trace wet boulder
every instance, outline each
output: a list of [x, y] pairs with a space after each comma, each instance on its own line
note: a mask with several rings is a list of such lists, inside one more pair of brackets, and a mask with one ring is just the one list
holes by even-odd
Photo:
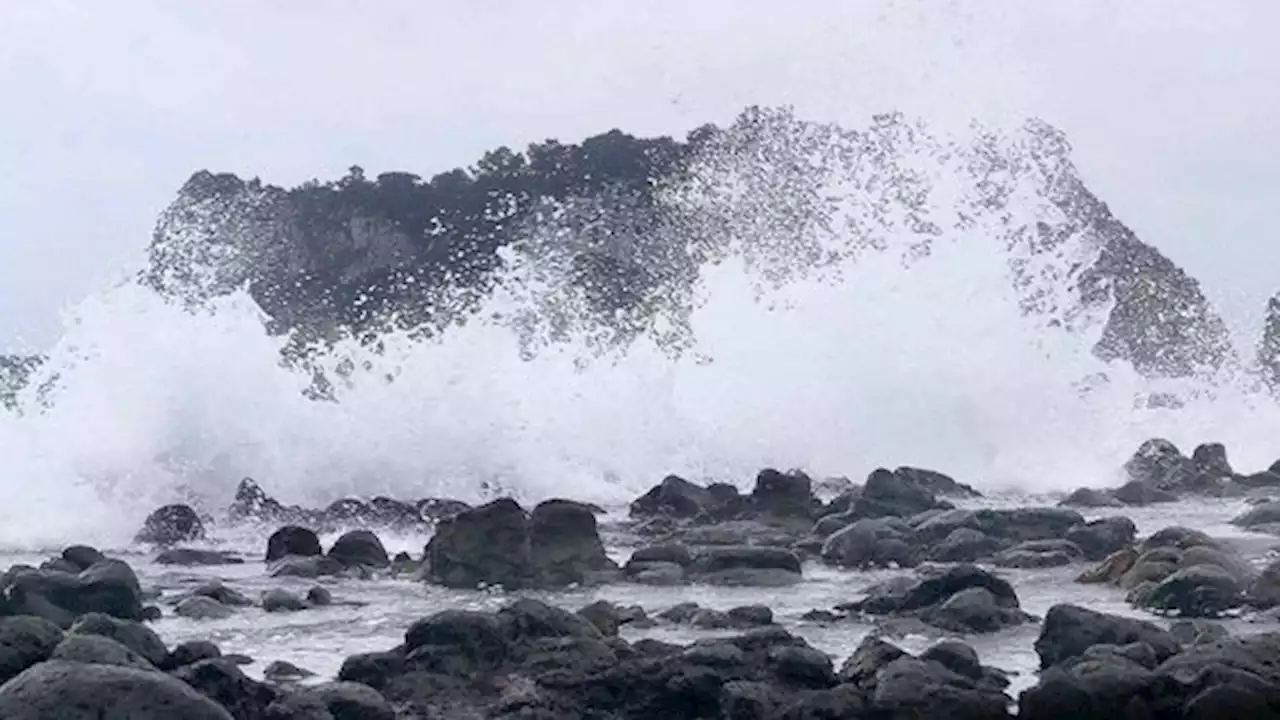
[[125, 562], [113, 559], [105, 559], [76, 574], [53, 570], [18, 569], [8, 572], [6, 592], [10, 613], [36, 615], [45, 618], [62, 627], [68, 627], [79, 617], [88, 613], [99, 612], [119, 618], [138, 619], [143, 616], [142, 593], [136, 574]]
[[115, 665], [72, 663], [58, 660], [41, 663], [25, 671], [0, 687], [0, 716], [10, 720], [40, 720], [57, 717], [61, 720], [98, 720], [102, 718], [128, 718], [132, 720], [167, 720], [180, 717], [186, 720], [232, 720], [233, 716], [222, 706], [198, 692], [186, 683], [163, 673]]
[[234, 610], [212, 598], [199, 595], [185, 598], [177, 603], [174, 610], [174, 614], [180, 617], [199, 620], [225, 619], [230, 617], [234, 614]]
[[160, 507], [147, 516], [142, 527], [135, 536], [134, 542], [167, 546], [205, 538], [205, 529], [199, 516], [190, 506], [183, 504], [171, 504]]
[[296, 508], [286, 507], [267, 494], [253, 478], [244, 478], [238, 485], [232, 502], [228, 509], [227, 518], [234, 523], [254, 522], [269, 523], [298, 520], [303, 513]]
[[93, 635], [105, 637], [117, 642], [133, 651], [157, 667], [163, 664], [168, 656], [168, 651], [164, 643], [152, 629], [139, 622], [121, 619], [98, 613], [90, 613], [80, 618], [68, 631], [67, 635]]
[[204, 660], [218, 658], [222, 656], [220, 648], [212, 642], [207, 640], [197, 640], [181, 643], [171, 650], [167, 659], [161, 668], [169, 671]]
[[1144, 607], [1188, 617], [1217, 617], [1244, 604], [1246, 586], [1229, 571], [1216, 564], [1195, 564], [1177, 570], [1141, 595], [1141, 603]]
[[1224, 444], [1216, 443], [1202, 443], [1194, 449], [1191, 458], [1191, 465], [1198, 472], [1217, 478], [1232, 478], [1235, 473], [1228, 459], [1227, 452]]
[[1164, 439], [1156, 438], [1144, 442], [1125, 464], [1124, 469], [1130, 479], [1143, 485], [1172, 492], [1187, 486], [1197, 473], [1195, 466], [1191, 460], [1183, 455], [1176, 445]]
[[153, 671], [157, 668], [150, 662], [115, 640], [99, 635], [74, 635], [67, 635], [54, 651], [50, 659], [70, 662], [121, 666]]
[[1, 684], [28, 668], [49, 658], [53, 651], [63, 639], [63, 632], [58, 626], [43, 618], [25, 615], [9, 617], [0, 617], [0, 684]]
[[1058, 504], [1062, 507], [1102, 508], [1106, 507], [1120, 507], [1124, 504], [1107, 491], [1094, 488], [1079, 488], [1071, 493]]
[[503, 498], [475, 509], [462, 512], [441, 521], [425, 552], [429, 579], [449, 587], [475, 587], [479, 585], [501, 585], [509, 590], [530, 587], [559, 588], [578, 583], [594, 583], [612, 579], [618, 570], [607, 556], [600, 538], [593, 508], [585, 504], [559, 499], [544, 501], [529, 515], [514, 500]]
[[276, 588], [264, 592], [261, 599], [261, 605], [266, 612], [295, 612], [304, 610], [310, 607], [309, 603], [294, 593], [282, 588]]
[[915, 483], [911, 477], [900, 475], [883, 468], [878, 468], [869, 475], [861, 493], [851, 504], [848, 514], [860, 518], [875, 518], [889, 516], [907, 518], [932, 509], [952, 507], [947, 502], [938, 500], [934, 494], [927, 489]]
[[1231, 524], [1244, 528], [1261, 532], [1269, 532], [1273, 534], [1280, 534], [1280, 501], [1269, 501], [1251, 508], [1241, 515], [1231, 519]]
[[340, 681], [325, 683], [307, 688], [300, 693], [315, 700], [336, 720], [395, 720], [396, 714], [383, 696], [372, 688], [360, 683]]
[[896, 476], [908, 483], [940, 497], [978, 498], [983, 495], [971, 486], [957, 481], [944, 473], [927, 469], [905, 466], [897, 468], [893, 471]]
[[695, 484], [674, 475], [669, 475], [645, 494], [630, 504], [630, 515], [634, 518], [664, 516], [676, 518], [692, 518], [707, 511], [715, 505], [711, 492], [706, 488]]
[[1135, 619], [1105, 614], [1070, 604], [1061, 604], [1051, 607], [1044, 619], [1040, 633], [1034, 645], [1041, 661], [1041, 668], [1046, 669], [1083, 655], [1093, 645], [1123, 645], [1138, 642], [1151, 646], [1160, 662], [1179, 651], [1179, 644], [1168, 632], [1149, 622]]
[[980, 530], [967, 527], [960, 527], [953, 530], [940, 542], [930, 544], [923, 550], [928, 559], [936, 562], [955, 563], [972, 563], [991, 556], [1007, 546], [1007, 542], [990, 536]]
[[501, 498], [481, 506], [440, 520], [435, 534], [425, 548], [426, 568], [431, 580], [447, 587], [474, 588], [480, 585], [500, 585], [508, 589], [518, 589], [530, 585], [531, 557], [528, 514], [511, 498]]
[[902, 519], [891, 516], [859, 520], [827, 537], [821, 549], [822, 560], [827, 564], [849, 568], [892, 567], [912, 567], [918, 563], [919, 550], [914, 530]]
[[206, 697], [222, 706], [235, 718], [270, 718], [266, 709], [283, 694], [275, 688], [247, 677], [230, 658], [219, 658], [202, 660], [174, 669], [172, 675]]
[[1038, 568], [1061, 567], [1083, 559], [1083, 553], [1078, 546], [1067, 540], [1035, 540], [1024, 542], [997, 553], [994, 557], [994, 564], [1001, 567], [1029, 569]]
[[693, 561], [685, 570], [692, 581], [718, 585], [745, 586], [783, 586], [798, 583], [801, 579], [801, 565], [799, 557], [792, 551], [782, 548], [747, 546], [704, 547], [694, 554]]
[[159, 553], [155, 559], [156, 563], [162, 565], [201, 566], [209, 566], [243, 564], [244, 560], [236, 554], [226, 551], [221, 551], [186, 548], [179, 547], [167, 549]]
[[322, 550], [319, 539], [315, 532], [307, 528], [294, 525], [287, 525], [276, 530], [268, 539], [265, 561], [269, 563], [288, 556], [305, 557], [322, 555]]
[[537, 585], [545, 587], [563, 587], [573, 584], [594, 583], [611, 578], [619, 569], [608, 557], [599, 535], [595, 514], [589, 505], [562, 499], [553, 499], [541, 503], [535, 507], [529, 518], [529, 541], [530, 571], [536, 580]]
[[811, 519], [817, 516], [822, 508], [822, 503], [813, 496], [813, 480], [803, 472], [795, 471], [784, 473], [772, 468], [766, 468], [757, 475], [754, 488], [749, 498], [750, 505], [755, 512], [781, 518], [789, 517]]
[[1103, 518], [1073, 526], [1064, 534], [1064, 539], [1070, 542], [1082, 551], [1085, 559], [1098, 561], [1133, 544], [1136, 536], [1136, 525], [1128, 517], [1116, 516]]
[[346, 566], [331, 557], [323, 556], [305, 556], [287, 555], [269, 563], [267, 568], [268, 574], [272, 577], [286, 577], [312, 579], [324, 576], [353, 576], [359, 578], [365, 577], [369, 569], [359, 565]]
[[868, 589], [864, 599], [839, 606], [843, 610], [873, 615], [886, 615], [899, 618], [915, 618], [940, 629], [960, 633], [985, 633], [1031, 621], [1031, 616], [1021, 610], [1016, 593], [1008, 582], [973, 565], [957, 565], [944, 568], [924, 567], [914, 576], [902, 576]]
[[1125, 505], [1141, 507], [1154, 504], [1175, 502], [1180, 498], [1177, 494], [1169, 490], [1141, 482], [1137, 480], [1132, 480], [1117, 488], [1112, 491], [1112, 496]]
[[390, 559], [384, 546], [376, 534], [368, 530], [352, 530], [339, 537], [330, 549], [327, 556], [345, 566], [363, 566], [371, 568], [384, 568], [390, 565]]

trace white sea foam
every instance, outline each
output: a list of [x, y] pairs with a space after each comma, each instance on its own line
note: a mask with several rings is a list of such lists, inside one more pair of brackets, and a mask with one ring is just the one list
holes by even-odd
[[[508, 280], [473, 321], [425, 341], [389, 334], [380, 353], [343, 342], [322, 362], [334, 384], [334, 402], [307, 399], [311, 376], [280, 363], [282, 340], [266, 334], [260, 309], [240, 290], [192, 312], [128, 281], [83, 300], [21, 400], [21, 413], [0, 413], [0, 466], [7, 492], [0, 509], [0, 546], [31, 547], [71, 542], [124, 543], [155, 504], [184, 498], [214, 509], [226, 503], [240, 477], [252, 476], [282, 501], [319, 504], [343, 495], [452, 496], [470, 500], [501, 490], [529, 500], [558, 495], [605, 503], [624, 501], [668, 473], [746, 483], [766, 464], [859, 478], [878, 465], [934, 466], [978, 486], [1035, 492], [1117, 483], [1119, 466], [1140, 441], [1162, 435], [1187, 448], [1205, 439], [1226, 442], [1238, 467], [1252, 469], [1274, 460], [1280, 408], [1227, 380], [1192, 387], [1150, 383], [1122, 365], [1104, 365], [1089, 352], [1108, 307], [1081, 305], [1071, 283], [1075, 265], [1096, 253], [1096, 240], [1079, 233], [1048, 254], [1029, 253], [1019, 227], [1065, 221], [1047, 197], [1061, 168], [1042, 162], [1041, 136], [1021, 130], [954, 143], [899, 123], [852, 137], [796, 138], [793, 127], [767, 136], [773, 145], [718, 147], [687, 185], [670, 189], [667, 203], [689, 238], [699, 278], [685, 298], [672, 289], [652, 329], [685, 323], [694, 345], [676, 356], [650, 332], [601, 355], [574, 338], [528, 350], [529, 337], [547, 337], [552, 307], [574, 315], [575, 299], [547, 270], [554, 257], [515, 253]], [[1146, 408], [1143, 397], [1172, 388], [1187, 404], [1179, 410]], [[1028, 288], [1013, 273], [1029, 273], [1051, 311], [1027, 315]], [[1003, 203], [986, 213], [995, 180]], [[354, 371], [334, 372], [345, 359]]]

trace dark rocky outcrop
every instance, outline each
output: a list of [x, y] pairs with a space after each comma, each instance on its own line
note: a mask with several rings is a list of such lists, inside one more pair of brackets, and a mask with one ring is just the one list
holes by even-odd
[[244, 559], [232, 552], [187, 548], [168, 548], [157, 555], [155, 562], [162, 565], [205, 566], [244, 564]]
[[[908, 718], [945, 716], [978, 720], [1008, 718], [1005, 674], [981, 665], [972, 649], [955, 642], [941, 644], [916, 658], [887, 644], [894, 652], [877, 652], [865, 641], [837, 674], [830, 658], [779, 627], [768, 624], [735, 636], [703, 640], [684, 646], [644, 639], [633, 644], [601, 633], [595, 624], [562, 610], [525, 598], [494, 613], [445, 611], [414, 623], [397, 649], [348, 657], [339, 675], [341, 680], [363, 682], [382, 693], [394, 705], [413, 708], [425, 717], [592, 717], [625, 718], [670, 717], [814, 719], [844, 717]], [[681, 621], [733, 619], [760, 624], [765, 615], [754, 607], [718, 614], [686, 607]]]
[[[606, 324], [625, 342], [655, 326], [656, 313], [686, 319], [699, 267], [730, 252], [729, 238], [761, 235], [761, 228], [786, 228], [793, 240], [785, 251], [766, 243], [748, 249], [751, 260], [777, 263], [779, 278], [874, 251], [902, 254], [904, 265], [926, 255], [938, 236], [986, 222], [1002, 227], [997, 241], [1010, 256], [1010, 282], [1018, 308], [1036, 323], [1070, 332], [1100, 327], [1093, 352], [1105, 361], [1127, 361], [1145, 376], [1184, 377], [1221, 368], [1234, 357], [1227, 330], [1193, 278], [1124, 225], [1084, 184], [1071, 160], [1070, 144], [1060, 131], [1037, 119], [1007, 133], [978, 130], [956, 143], [901, 114], [877, 114], [865, 128], [849, 129], [802, 120], [789, 109], [750, 107], [724, 127], [702, 126], [683, 139], [637, 138], [615, 129], [571, 144], [548, 139], [521, 152], [504, 147], [487, 153], [472, 166], [425, 179], [409, 172], [387, 172], [370, 179], [356, 166], [340, 179], [287, 189], [204, 169], [193, 174], [158, 220], [141, 281], [166, 296], [197, 304], [246, 286], [277, 332], [293, 331], [300, 347], [345, 334], [365, 339], [387, 328], [411, 328], [433, 335], [477, 311], [510, 262], [502, 253], [517, 248], [562, 270], [556, 293], [578, 299], [590, 317], [571, 324]], [[837, 176], [867, 212], [860, 233], [838, 232], [841, 203], [817, 202]], [[947, 172], [957, 173], [961, 192], [940, 193], [928, 179], [900, 172], [902, 157], [936, 157]], [[902, 213], [941, 203], [947, 209], [912, 224], [901, 242], [884, 241]], [[1005, 173], [1010, 168], [1038, 168], [1035, 173]], [[325, 382], [317, 382], [317, 396], [326, 397]]]
[[1256, 574], [1250, 565], [1228, 546], [1198, 531], [1175, 526], [1158, 531], [1131, 550], [1117, 551], [1080, 577], [1080, 581], [1112, 584], [1126, 590], [1130, 604], [1159, 612], [1190, 617], [1212, 617], [1245, 604], [1247, 591]]
[[1040, 655], [1042, 669], [1038, 684], [1020, 694], [1018, 717], [1045, 720], [1092, 717], [1209, 718], [1259, 718], [1280, 716], [1280, 673], [1274, 660], [1280, 650], [1280, 634], [1270, 633], [1239, 639], [1219, 633], [1199, 636], [1183, 648], [1172, 635], [1148, 623], [1063, 605], [1050, 609], [1036, 647]]
[[508, 589], [532, 587], [561, 587], [576, 583], [593, 583], [610, 577], [618, 569], [607, 557], [599, 537], [594, 513], [589, 506], [566, 500], [548, 500], [536, 506], [530, 515], [511, 498], [501, 498], [487, 504], [443, 519], [425, 550], [426, 571], [430, 580], [450, 587], [473, 588], [479, 585], [500, 585]]
[[135, 535], [135, 542], [167, 546], [202, 539], [206, 536], [204, 526], [199, 516], [190, 506], [182, 504], [172, 504], [163, 506], [152, 512], [145, 520], [142, 529]]

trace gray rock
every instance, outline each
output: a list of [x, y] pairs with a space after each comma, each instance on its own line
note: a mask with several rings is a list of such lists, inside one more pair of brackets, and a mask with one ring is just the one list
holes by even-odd
[[156, 557], [155, 563], [165, 565], [198, 566], [211, 566], [237, 564], [243, 564], [244, 560], [233, 553], [222, 551], [205, 550], [189, 548], [170, 548], [162, 552]]
[[63, 639], [63, 632], [58, 626], [42, 618], [33, 616], [15, 616], [11, 617], [0, 617], [0, 685], [26, 669], [49, 658], [53, 651]]
[[1133, 544], [1136, 536], [1136, 526], [1128, 517], [1118, 516], [1099, 519], [1069, 528], [1064, 539], [1072, 543], [1082, 551], [1086, 559], [1097, 561], [1105, 558], [1109, 555]]
[[308, 557], [322, 555], [322, 550], [319, 540], [314, 531], [300, 526], [292, 525], [287, 525], [278, 529], [269, 537], [265, 557], [265, 561], [269, 563], [288, 556]]
[[1179, 644], [1168, 632], [1149, 622], [1101, 613], [1069, 604], [1060, 604], [1052, 607], [1045, 616], [1040, 634], [1035, 643], [1035, 648], [1041, 659], [1041, 669], [1048, 668], [1083, 655], [1089, 647], [1100, 644], [1121, 645], [1137, 642], [1145, 643], [1155, 651], [1158, 660], [1162, 661], [1178, 652]]
[[120, 666], [155, 671], [156, 666], [120, 643], [107, 637], [96, 635], [68, 635], [52, 652], [51, 659], [69, 662]]
[[373, 568], [384, 568], [390, 565], [390, 559], [381, 541], [373, 532], [366, 530], [354, 530], [346, 533], [337, 539], [328, 553], [328, 557], [346, 566], [361, 565]]
[[192, 619], [223, 619], [231, 617], [234, 613], [232, 609], [212, 598], [200, 595], [184, 598], [175, 606], [175, 615]]
[[0, 716], [8, 720], [101, 720], [105, 718], [127, 718], [131, 720], [233, 720], [233, 716], [216, 703], [181, 681], [162, 673], [112, 665], [87, 664], [50, 661], [32, 667], [0, 687]]
[[182, 504], [171, 504], [159, 508], [151, 513], [145, 520], [142, 529], [135, 535], [134, 542], [162, 545], [172, 545], [183, 542], [202, 539], [205, 535], [203, 524], [198, 515], [190, 506]]
[[144, 658], [153, 665], [159, 667], [166, 661], [169, 653], [164, 643], [154, 631], [139, 622], [118, 619], [99, 613], [90, 613], [81, 617], [67, 632], [71, 635], [97, 635], [109, 638], [121, 644]]
[[308, 609], [307, 603], [295, 594], [280, 588], [275, 588], [263, 593], [261, 602], [264, 610], [268, 612], [293, 612]]
[[859, 520], [829, 536], [822, 547], [821, 556], [824, 562], [841, 567], [863, 568], [874, 567], [912, 567], [918, 563], [915, 532], [901, 519], [894, 516]]

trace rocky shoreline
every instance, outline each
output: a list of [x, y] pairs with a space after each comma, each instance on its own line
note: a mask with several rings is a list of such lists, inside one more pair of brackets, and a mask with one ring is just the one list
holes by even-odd
[[[1280, 467], [1244, 476], [1233, 471], [1221, 445], [1205, 444], [1186, 457], [1168, 441], [1151, 440], [1125, 466], [1129, 481], [1118, 489], [1077, 491], [1053, 507], [958, 507], [981, 493], [943, 474], [919, 468], [876, 469], [861, 486], [837, 479], [816, 481], [799, 471], [762, 470], [748, 494], [729, 484], [698, 485], [671, 475], [636, 499], [620, 521], [598, 507], [565, 499], [550, 499], [528, 509], [505, 496], [476, 507], [450, 500], [344, 499], [322, 510], [285, 506], [248, 479], [219, 519], [183, 504], [160, 507], [146, 519], [136, 538], [160, 566], [212, 568], [258, 563], [281, 584], [251, 596], [232, 581], [214, 580], [175, 593], [146, 587], [130, 564], [86, 546], [72, 546], [38, 566], [9, 567], [0, 584], [0, 718], [649, 718], [1171, 718], [1280, 717], [1280, 632], [1232, 633], [1219, 620], [1239, 616], [1274, 617], [1280, 604], [1280, 566], [1246, 558], [1232, 544], [1190, 527], [1172, 525], [1144, 535], [1120, 509], [1192, 497], [1238, 497], [1250, 507], [1232, 523], [1251, 532], [1280, 535], [1280, 504], [1269, 496], [1280, 484]], [[273, 662], [254, 679], [243, 670], [254, 661], [202, 640], [167, 646], [149, 624], [165, 616], [210, 623], [244, 612], [303, 613], [350, 602], [332, 584], [390, 577], [504, 599], [497, 610], [445, 609], [409, 623], [398, 645], [348, 656], [335, 677], [318, 677], [289, 663]], [[772, 599], [802, 584], [817, 567], [849, 584], [847, 600], [805, 613], [804, 621], [824, 627], [867, 621], [878, 629], [834, 658], [776, 619]], [[1038, 617], [1026, 609], [1007, 573], [1061, 567], [1151, 617], [1146, 621], [1059, 601]], [[558, 593], [616, 585], [675, 589], [705, 587], [757, 588], [758, 601], [717, 610], [688, 600], [658, 608], [600, 600], [571, 608], [546, 600]], [[1008, 670], [985, 665], [972, 645], [985, 636], [1037, 626], [1038, 677], [1015, 691]], [[260, 526], [268, 539], [259, 558], [200, 546], [211, 525]], [[429, 539], [420, 555], [387, 552], [379, 532], [420, 532]], [[649, 629], [675, 627], [704, 633], [687, 645], [644, 636]], [[923, 652], [910, 653], [892, 638], [908, 635], [935, 639]], [[320, 535], [342, 533], [326, 550]]]

